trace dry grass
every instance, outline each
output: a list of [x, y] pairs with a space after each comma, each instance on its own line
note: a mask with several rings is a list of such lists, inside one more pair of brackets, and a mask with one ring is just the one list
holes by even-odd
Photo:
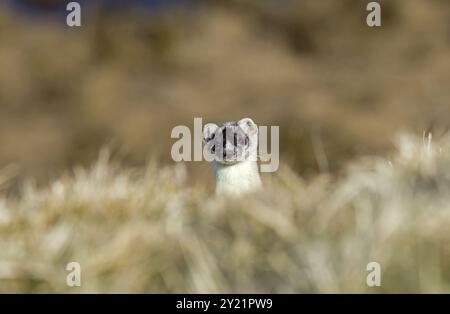
[[[236, 200], [215, 198], [205, 186], [191, 186], [183, 165], [159, 169], [152, 161], [146, 169], [127, 169], [111, 161], [106, 151], [102, 152], [97, 163], [90, 169], [79, 169], [44, 188], [36, 188], [27, 183], [18, 197], [0, 195], [0, 291], [40, 292], [44, 291], [133, 292], [333, 292], [402, 291], [429, 292], [450, 290], [450, 246], [448, 230], [450, 226], [450, 137], [429, 146], [420, 139], [404, 135], [390, 160], [372, 157], [351, 163], [345, 175], [339, 179], [321, 175], [308, 183], [288, 169], [282, 169], [274, 177], [266, 179], [264, 192]], [[65, 283], [67, 262], [78, 261], [82, 268], [82, 287], [69, 289]], [[382, 270], [382, 287], [374, 289], [366, 286], [366, 264], [371, 261], [380, 262]]]
[[[450, 171], [450, 135], [429, 146], [419, 138], [403, 136], [391, 158], [360, 158], [348, 163], [354, 156], [385, 152], [391, 145], [391, 135], [403, 129], [413, 133], [425, 130], [449, 129], [450, 42], [448, 38], [449, 2], [440, 0], [383, 1], [383, 27], [375, 30], [365, 27], [365, 1], [288, 1], [284, 7], [261, 1], [216, 1], [203, 1], [196, 9], [164, 12], [151, 18], [141, 12], [87, 12], [83, 28], [71, 31], [55, 20], [19, 15], [0, 3], [0, 250], [0, 292], [82, 291], [97, 292], [348, 292], [359, 291], [450, 292]], [[251, 116], [259, 125], [280, 125], [281, 161], [291, 166], [265, 179], [265, 191], [237, 201], [212, 197], [207, 163], [170, 166], [170, 131], [176, 124], [190, 125], [197, 116], [217, 122]], [[372, 260], [382, 264], [382, 287], [374, 289], [366, 287], [366, 264]], [[74, 260], [82, 265], [82, 288], [67, 288], [65, 265]], [[91, 168], [87, 166], [96, 158], [99, 146], [110, 141], [120, 148], [121, 164], [104, 152]], [[74, 163], [83, 165], [69, 174], [59, 175]], [[148, 154], [156, 161], [145, 165]], [[330, 169], [330, 175], [317, 175], [323, 170]]]

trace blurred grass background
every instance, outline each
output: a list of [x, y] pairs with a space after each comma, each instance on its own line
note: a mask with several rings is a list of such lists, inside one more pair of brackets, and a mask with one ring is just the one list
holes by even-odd
[[[392, 137], [400, 130], [409, 130], [417, 134], [427, 131], [445, 130], [450, 118], [448, 101], [450, 92], [450, 5], [448, 1], [434, 0], [382, 1], [382, 28], [369, 28], [365, 23], [367, 1], [197, 1], [148, 1], [133, 1], [129, 3], [105, 1], [81, 2], [83, 9], [82, 28], [70, 28], [65, 25], [64, 1], [37, 1], [27, 0], [1, 4], [0, 16], [0, 165], [17, 165], [18, 179], [32, 175], [42, 183], [60, 174], [62, 170], [77, 164], [86, 165], [96, 159], [100, 146], [111, 143], [124, 160], [133, 165], [143, 165], [150, 156], [157, 156], [161, 162], [170, 163], [170, 129], [179, 124], [191, 126], [195, 117], [203, 117], [205, 122], [221, 122], [250, 116], [260, 125], [281, 125], [281, 158], [303, 176], [315, 175], [319, 170], [314, 141], [322, 145], [332, 172], [339, 171], [347, 159], [356, 155], [384, 152], [392, 146]], [[210, 179], [207, 163], [192, 163], [187, 166], [193, 178]]]
[[[65, 284], [65, 264], [76, 259], [83, 265], [83, 287], [75, 291], [204, 292], [367, 292], [365, 265], [372, 260], [381, 262], [383, 286], [376, 291], [403, 292], [449, 291], [448, 203], [449, 136], [445, 137], [450, 120], [450, 3], [445, 0], [411, 0], [381, 1], [383, 27], [370, 29], [365, 22], [367, 1], [290, 1], [222, 0], [200, 1], [82, 1], [83, 15], [81, 28], [70, 28], [65, 25], [64, 0], [25, 0], [0, 3], [0, 291], [71, 291]], [[266, 190], [243, 201], [218, 199], [211, 196], [213, 176], [207, 162], [172, 165], [170, 130], [177, 124], [192, 126], [194, 116], [217, 123], [251, 116], [259, 125], [279, 125], [282, 170], [265, 178]], [[431, 131], [440, 140], [431, 148], [423, 147], [421, 133]], [[393, 142], [400, 130], [420, 136], [402, 138], [395, 152]], [[102, 146], [112, 147], [113, 160], [120, 160], [120, 165], [111, 164], [105, 151], [97, 158]], [[363, 159], [358, 156], [375, 154], [387, 157]]]

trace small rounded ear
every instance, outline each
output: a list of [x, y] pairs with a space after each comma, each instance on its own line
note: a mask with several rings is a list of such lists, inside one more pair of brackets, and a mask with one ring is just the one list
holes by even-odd
[[246, 134], [250, 135], [254, 135], [258, 133], [258, 128], [257, 126], [252, 119], [248, 118], [243, 118], [238, 122], [238, 126], [243, 129]]
[[216, 124], [212, 123], [209, 123], [205, 125], [203, 129], [203, 141], [206, 143], [212, 139], [218, 127]]

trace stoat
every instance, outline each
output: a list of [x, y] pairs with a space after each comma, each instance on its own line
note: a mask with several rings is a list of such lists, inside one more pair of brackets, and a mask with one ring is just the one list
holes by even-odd
[[205, 145], [204, 149], [208, 159], [212, 164], [215, 175], [216, 183], [215, 191], [219, 195], [238, 195], [259, 189], [262, 185], [257, 162], [258, 136], [258, 126], [249, 118], [244, 118], [237, 122], [227, 122], [220, 126], [210, 123], [205, 125], [203, 131], [203, 138]]

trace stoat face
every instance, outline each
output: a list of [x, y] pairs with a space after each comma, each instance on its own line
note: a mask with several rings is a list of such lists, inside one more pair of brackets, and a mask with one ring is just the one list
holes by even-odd
[[220, 126], [212, 123], [206, 124], [203, 131], [203, 137], [205, 144], [205, 150], [216, 162], [225, 166], [227, 165], [231, 165], [254, 158], [256, 162], [256, 154], [258, 135], [258, 129], [255, 123], [249, 118], [245, 118], [237, 122], [227, 122]]

